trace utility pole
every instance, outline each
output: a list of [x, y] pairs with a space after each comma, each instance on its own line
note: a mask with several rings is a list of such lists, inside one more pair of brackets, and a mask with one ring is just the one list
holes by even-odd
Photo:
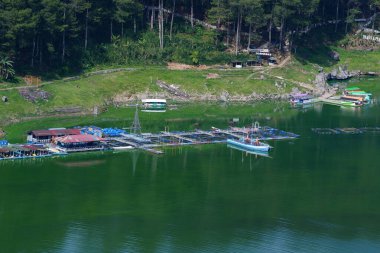
[[131, 127], [131, 132], [133, 132], [135, 134], [141, 134], [141, 126], [138, 113], [138, 106], [136, 103], [136, 110], [135, 112], [134, 119], [133, 123]]

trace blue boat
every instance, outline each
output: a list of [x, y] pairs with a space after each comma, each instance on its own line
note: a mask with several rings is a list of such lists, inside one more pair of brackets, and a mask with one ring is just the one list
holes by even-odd
[[248, 151], [252, 151], [267, 152], [272, 148], [269, 144], [255, 140], [257, 141], [253, 141], [250, 139], [242, 139], [238, 140], [228, 139], [227, 142], [228, 145], [235, 146]]

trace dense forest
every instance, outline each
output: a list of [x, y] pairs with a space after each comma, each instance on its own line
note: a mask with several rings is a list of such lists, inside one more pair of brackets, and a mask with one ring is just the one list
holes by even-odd
[[275, 45], [281, 50], [287, 50], [286, 46], [291, 45], [292, 40], [313, 24], [319, 24], [333, 20], [339, 20], [335, 25], [335, 32], [349, 32], [356, 19], [375, 17], [380, 8], [380, 0], [0, 0], [0, 70], [3, 77], [10, 77], [14, 74], [10, 66], [14, 64], [16, 71], [22, 73], [40, 73], [50, 71], [58, 71], [62, 73], [77, 71], [98, 64], [161, 63], [167, 61], [179, 61], [197, 64], [220, 61], [224, 59], [227, 49], [236, 54], [241, 49], [267, 41]]

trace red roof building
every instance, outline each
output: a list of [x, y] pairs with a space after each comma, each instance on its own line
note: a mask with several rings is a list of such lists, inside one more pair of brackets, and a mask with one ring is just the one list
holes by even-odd
[[72, 135], [63, 137], [59, 137], [54, 139], [54, 143], [58, 146], [65, 149], [68, 152], [78, 152], [87, 151], [92, 150], [90, 151], [99, 150], [103, 150], [105, 146], [103, 142], [102, 141], [103, 139], [96, 136], [85, 134], [83, 135]]
[[56, 143], [67, 144], [84, 143], [99, 142], [103, 140], [104, 139], [91, 135], [86, 134], [82, 135], [71, 135], [63, 137], [59, 137], [54, 140]]
[[80, 135], [81, 132], [80, 129], [52, 129], [48, 130], [38, 130], [30, 131], [28, 134], [27, 142], [42, 143], [47, 143], [51, 142], [53, 138], [66, 136], [75, 135]]

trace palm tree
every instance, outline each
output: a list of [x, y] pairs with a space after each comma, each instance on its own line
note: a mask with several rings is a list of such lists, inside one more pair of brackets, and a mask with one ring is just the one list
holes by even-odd
[[0, 57], [0, 77], [6, 80], [13, 78], [15, 74], [15, 71], [13, 67], [14, 62], [10, 60], [7, 56], [3, 57]]

